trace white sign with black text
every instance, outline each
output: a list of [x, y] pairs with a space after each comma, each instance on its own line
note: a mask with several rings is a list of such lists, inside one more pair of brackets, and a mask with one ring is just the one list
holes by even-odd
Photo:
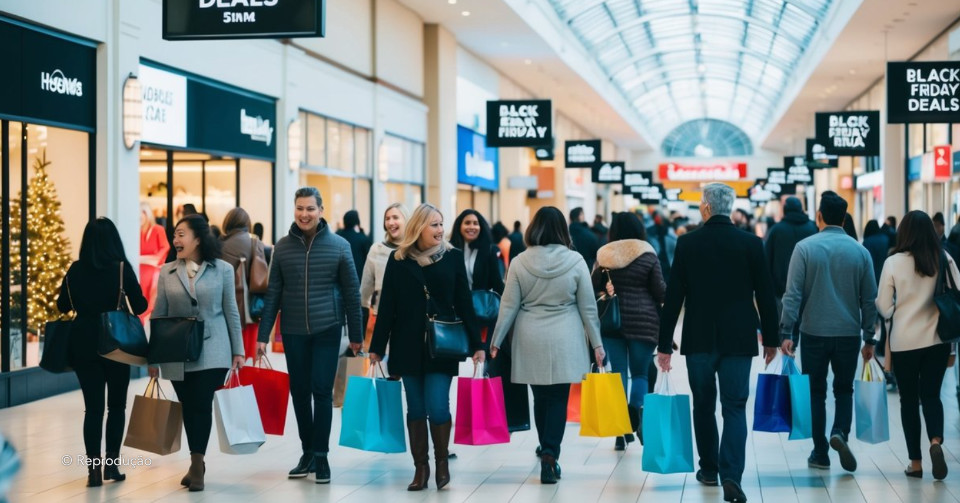
[[140, 65], [138, 78], [141, 85], [143, 113], [142, 142], [179, 147], [187, 147], [187, 77], [162, 70], [150, 66]]

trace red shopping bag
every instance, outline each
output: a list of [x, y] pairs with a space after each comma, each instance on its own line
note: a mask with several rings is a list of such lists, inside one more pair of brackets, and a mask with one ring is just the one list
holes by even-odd
[[459, 377], [458, 382], [457, 409], [454, 444], [471, 445], [484, 445], [509, 443], [510, 436], [507, 424], [506, 414], [501, 377], [467, 378]]
[[290, 387], [288, 374], [278, 370], [274, 370], [267, 359], [266, 355], [262, 355], [256, 366], [245, 366], [240, 369], [239, 376], [241, 385], [252, 385], [257, 402], [264, 430], [266, 434], [283, 435], [288, 405]]
[[581, 383], [572, 383], [570, 386], [570, 391], [567, 406], [567, 421], [571, 422], [580, 423], [581, 392]]

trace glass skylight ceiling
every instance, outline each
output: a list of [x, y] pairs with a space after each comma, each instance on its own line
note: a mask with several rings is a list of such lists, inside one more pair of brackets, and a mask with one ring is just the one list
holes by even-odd
[[680, 124], [697, 119], [717, 119], [737, 125], [753, 139], [767, 126], [791, 77], [835, 0], [548, 0], [627, 99], [639, 112], [649, 132], [658, 141]]

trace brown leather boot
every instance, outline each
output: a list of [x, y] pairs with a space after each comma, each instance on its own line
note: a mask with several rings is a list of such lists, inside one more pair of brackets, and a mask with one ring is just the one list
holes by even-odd
[[430, 423], [430, 429], [434, 447], [436, 467], [436, 482], [438, 491], [450, 483], [450, 475], [448, 465], [448, 448], [452, 424], [452, 420], [442, 424]]
[[415, 474], [413, 480], [408, 486], [408, 491], [419, 491], [428, 487], [428, 483], [430, 472], [428, 453], [427, 422], [425, 418], [420, 420], [407, 421], [408, 432], [411, 452], [415, 466]]
[[205, 471], [204, 454], [191, 453], [191, 463], [187, 474], [181, 482], [182, 485], [188, 486], [190, 492], [204, 491], [204, 479]]

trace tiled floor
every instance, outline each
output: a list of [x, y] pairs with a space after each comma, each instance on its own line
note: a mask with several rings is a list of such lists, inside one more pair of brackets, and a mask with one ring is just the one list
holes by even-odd
[[[124, 455], [150, 458], [151, 467], [126, 468], [127, 481], [87, 490], [83, 467], [62, 465], [62, 457], [81, 454], [82, 400], [79, 391], [0, 411], [0, 428], [19, 450], [24, 463], [9, 499], [13, 502], [123, 501], [128, 502], [166, 501], [242, 502], [266, 499], [286, 503], [301, 501], [337, 501], [367, 503], [374, 501], [565, 502], [609, 501], [670, 502], [722, 501], [722, 490], [700, 486], [692, 474], [656, 475], [642, 472], [640, 468], [641, 448], [634, 443], [624, 454], [613, 451], [613, 439], [579, 438], [577, 425], [569, 424], [564, 442], [563, 479], [556, 487], [539, 484], [539, 465], [533, 451], [537, 444], [534, 432], [515, 433], [510, 444], [485, 447], [452, 446], [459, 458], [451, 462], [452, 484], [439, 494], [435, 489], [411, 494], [404, 490], [413, 473], [409, 454], [380, 455], [334, 446], [331, 456], [334, 477], [331, 485], [316, 485], [310, 479], [287, 480], [286, 474], [300, 454], [292, 410], [288, 415], [287, 435], [271, 437], [256, 455], [230, 456], [219, 452], [214, 430], [207, 462], [206, 491], [190, 494], [178, 484], [190, 461], [185, 438], [181, 452], [163, 457], [125, 448]], [[855, 440], [850, 443], [860, 462], [855, 475], [842, 471], [834, 454], [832, 471], [809, 470], [805, 462], [812, 445], [810, 441], [788, 441], [786, 434], [750, 433], [744, 489], [750, 500], [776, 503], [833, 501], [840, 502], [960, 502], [960, 462], [957, 458], [960, 416], [955, 393], [956, 379], [951, 368], [942, 392], [947, 416], [946, 449], [951, 474], [945, 482], [934, 482], [926, 465], [926, 480], [907, 479], [902, 472], [906, 457], [896, 395], [889, 395], [892, 442], [872, 446]], [[683, 393], [687, 388], [682, 358], [677, 358], [674, 380]], [[142, 391], [146, 380], [131, 382], [131, 395]], [[334, 444], [338, 438], [340, 413], [335, 411]], [[284, 359], [278, 355], [272, 360], [280, 367]], [[753, 374], [763, 366], [757, 358]], [[169, 394], [173, 392], [168, 382], [163, 384]]]

